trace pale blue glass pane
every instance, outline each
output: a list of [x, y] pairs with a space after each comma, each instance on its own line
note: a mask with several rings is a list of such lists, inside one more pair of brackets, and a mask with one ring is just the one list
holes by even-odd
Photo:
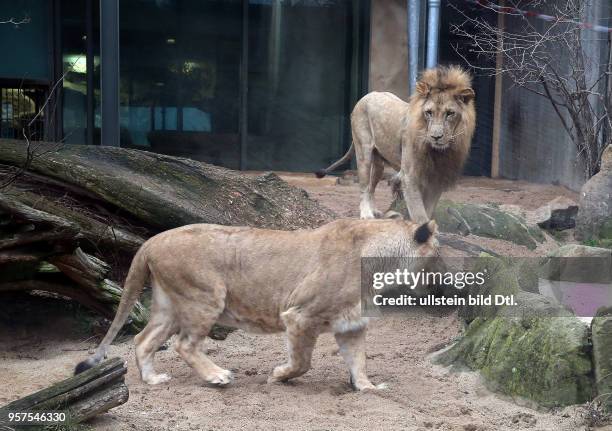
[[195, 108], [184, 108], [183, 113], [183, 131], [194, 131], [211, 132], [211, 121], [210, 114]]
[[13, 18], [18, 22], [25, 17], [29, 18], [29, 22], [16, 26], [12, 24], [0, 24], [0, 51], [6, 54], [0, 65], [0, 78], [50, 80], [49, 42], [50, 9], [51, 1], [41, 0], [5, 0], [0, 3], [0, 20], [7, 20]]
[[120, 5], [121, 105], [127, 107], [149, 107], [149, 123], [125, 122], [126, 133], [122, 133], [121, 146], [145, 145], [152, 151], [197, 159], [234, 168], [239, 167], [239, 88], [242, 20], [242, 0], [155, 0], [121, 0]]

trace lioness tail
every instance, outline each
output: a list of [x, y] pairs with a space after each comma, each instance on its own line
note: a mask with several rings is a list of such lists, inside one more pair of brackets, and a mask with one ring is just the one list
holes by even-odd
[[75, 369], [75, 374], [78, 374], [98, 364], [106, 355], [107, 347], [111, 344], [126, 321], [133, 307], [139, 298], [149, 274], [149, 269], [145, 258], [144, 247], [141, 247], [134, 257], [124, 285], [124, 290], [113, 321], [105, 336], [96, 350], [93, 356], [84, 361], [80, 362]]
[[316, 178], [322, 178], [326, 176], [330, 172], [336, 169], [343, 164], [351, 159], [354, 151], [354, 145], [352, 142], [350, 147], [343, 157], [328, 167], [315, 172]]

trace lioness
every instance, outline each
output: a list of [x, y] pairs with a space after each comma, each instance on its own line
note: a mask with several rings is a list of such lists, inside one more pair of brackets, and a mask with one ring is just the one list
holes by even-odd
[[170, 380], [168, 375], [155, 373], [152, 360], [159, 347], [173, 334], [178, 333], [176, 349], [185, 361], [209, 384], [223, 386], [232, 381], [232, 372], [216, 365], [205, 353], [204, 341], [214, 322], [260, 333], [287, 332], [288, 362], [273, 369], [268, 382], [284, 381], [301, 375], [309, 370], [313, 348], [319, 333], [334, 332], [342, 356], [348, 365], [353, 386], [359, 390], [374, 388], [365, 371], [365, 336], [367, 320], [361, 317], [360, 300], [360, 257], [365, 256], [404, 256], [429, 257], [437, 253], [436, 222], [419, 225], [399, 219], [380, 220], [338, 220], [313, 230], [282, 231], [203, 224], [190, 225], [166, 231], [146, 241], [134, 257], [114, 321], [93, 356], [76, 366], [77, 374], [98, 363], [105, 357], [107, 349], [125, 322], [150, 275], [153, 292], [150, 320], [144, 330], [135, 337], [137, 363], [143, 382], [157, 384]]
[[352, 145], [346, 154], [339, 160], [316, 174], [319, 179], [350, 159], [354, 150], [357, 160], [358, 175], [361, 194], [360, 217], [366, 219], [380, 216], [380, 212], [376, 210], [373, 197], [375, 189], [382, 176], [385, 163], [399, 172], [396, 179], [400, 184], [411, 219], [421, 224], [430, 219], [442, 192], [450, 188], [457, 180], [468, 155], [476, 121], [474, 101], [475, 94], [471, 87], [471, 76], [461, 68], [452, 66], [435, 68], [424, 71], [416, 86], [416, 91], [407, 103], [390, 93], [372, 92], [363, 97], [356, 105], [351, 115]]

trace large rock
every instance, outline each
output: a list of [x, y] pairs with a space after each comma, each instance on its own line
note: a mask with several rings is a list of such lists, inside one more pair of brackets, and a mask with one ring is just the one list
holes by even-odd
[[594, 247], [577, 244], [566, 244], [548, 253], [547, 257], [579, 258], [609, 258], [612, 254], [611, 250], [599, 247]]
[[538, 228], [528, 226], [525, 220], [519, 216], [501, 210], [492, 206], [463, 203], [455, 203], [443, 200], [439, 202], [434, 214], [434, 218], [437, 222], [441, 231], [446, 232], [464, 234], [469, 233], [490, 238], [506, 240], [533, 249], [540, 243], [544, 241], [544, 235]]
[[542, 262], [542, 266], [540, 272], [541, 277], [548, 280], [561, 281], [605, 283], [612, 281], [612, 250], [605, 248], [597, 247], [593, 247], [577, 244], [567, 244], [550, 252]]
[[576, 238], [580, 240], [612, 240], [612, 145], [609, 145], [603, 153], [600, 172], [587, 181], [582, 188], [579, 205], [579, 209], [576, 220]]
[[612, 308], [608, 307], [600, 309], [592, 321], [592, 328], [591, 326], [593, 349], [593, 360], [595, 375], [597, 393], [602, 403], [608, 411], [612, 410], [612, 312]]
[[[446, 200], [440, 200], [434, 212], [433, 217], [438, 224], [440, 231], [450, 233], [465, 235], [469, 234], [508, 241], [534, 249], [545, 239], [541, 230], [536, 226], [529, 226], [522, 216], [492, 206], [467, 203], [457, 203]], [[400, 195], [395, 198], [389, 209], [400, 213], [407, 217], [409, 216], [403, 199]]]
[[566, 197], [559, 196], [536, 210], [533, 213], [534, 220], [542, 229], [559, 230], [570, 229], [575, 227], [576, 223], [576, 218], [579, 208], [576, 202]]
[[489, 388], [513, 397], [531, 400], [544, 407], [553, 407], [584, 403], [591, 399], [593, 386], [591, 359], [589, 355], [589, 329], [587, 325], [561, 307], [538, 295], [522, 292], [518, 296], [519, 308], [507, 307], [494, 318], [487, 319], [479, 317], [470, 324], [464, 336], [452, 347], [436, 356], [435, 362], [445, 365], [462, 364], [480, 372]]
[[481, 286], [472, 287], [468, 293], [472, 295], [514, 295], [515, 304], [503, 306], [483, 306], [461, 307], [460, 314], [469, 324], [465, 333], [452, 347], [434, 356], [434, 362], [444, 365], [463, 366], [479, 371], [490, 389], [515, 397], [530, 400], [544, 407], [552, 407], [583, 403], [591, 398], [593, 385], [588, 326], [567, 309], [549, 298], [536, 294], [519, 290], [519, 278], [529, 261], [525, 259], [495, 258], [488, 257], [478, 259], [471, 271], [487, 271], [486, 282]]
[[[502, 258], [488, 256], [482, 253], [481, 257], [477, 258], [470, 269], [471, 272], [475, 274], [479, 273], [484, 274], [485, 282], [481, 285], [475, 283], [466, 288], [464, 292], [465, 296], [478, 297], [490, 297], [494, 298], [497, 295], [509, 296], [518, 294], [520, 290], [516, 267]], [[479, 317], [484, 318], [494, 317], [503, 306], [493, 304], [491, 305], [468, 305], [460, 307], [459, 311], [459, 315], [464, 321], [468, 323]]]

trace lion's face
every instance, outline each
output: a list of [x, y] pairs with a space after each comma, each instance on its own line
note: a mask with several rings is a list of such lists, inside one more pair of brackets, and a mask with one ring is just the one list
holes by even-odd
[[473, 111], [474, 92], [460, 71], [453, 69], [442, 69], [442, 71], [426, 72], [421, 81], [418, 82], [416, 87], [420, 108], [421, 141], [433, 149], [442, 151], [453, 145], [466, 132], [463, 117], [466, 113], [466, 109]]
[[[426, 143], [434, 149], [439, 150], [444, 150], [455, 142], [458, 133], [461, 133], [457, 126], [461, 123], [462, 110], [460, 104], [446, 97], [439, 97], [426, 100], [422, 110], [423, 119], [426, 126], [423, 138]], [[433, 100], [435, 99], [447, 99], [445, 100]]]

